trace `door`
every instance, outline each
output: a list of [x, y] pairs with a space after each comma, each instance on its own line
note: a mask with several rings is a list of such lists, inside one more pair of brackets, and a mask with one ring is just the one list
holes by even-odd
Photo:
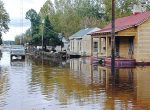
[[119, 51], [120, 39], [121, 38], [117, 37], [115, 39], [115, 48], [116, 46], [115, 51], [115, 56], [118, 57], [119, 57]]
[[129, 40], [129, 47], [128, 52], [129, 58], [133, 58], [134, 50], [134, 46], [133, 39], [134, 41], [133, 37], [128, 38]]

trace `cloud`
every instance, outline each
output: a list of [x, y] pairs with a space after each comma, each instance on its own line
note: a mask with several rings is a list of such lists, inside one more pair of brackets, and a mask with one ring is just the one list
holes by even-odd
[[15, 36], [20, 34], [24, 32], [26, 32], [24, 31], [30, 27], [30, 21], [29, 21], [25, 19], [25, 15], [28, 10], [32, 8], [33, 9], [35, 9], [38, 13], [40, 10], [40, 9], [46, 1], [47, 0], [3, 0], [4, 4], [4, 6], [10, 17], [11, 21], [9, 24], [9, 28], [10, 28], [9, 32], [5, 34], [3, 34], [3, 39], [6, 40], [14, 40], [14, 38]]
[[21, 26], [26, 27], [30, 27], [30, 21], [28, 20], [18, 18], [15, 18], [11, 19], [11, 20], [9, 24], [9, 26], [16, 27], [23, 27]]
[[15, 36], [17, 35], [21, 35], [20, 34], [25, 32], [29, 27], [27, 26], [28, 27], [23, 26], [25, 27], [18, 27], [10, 26], [9, 32], [5, 33], [7, 34], [4, 33], [2, 37], [3, 40], [15, 40]]

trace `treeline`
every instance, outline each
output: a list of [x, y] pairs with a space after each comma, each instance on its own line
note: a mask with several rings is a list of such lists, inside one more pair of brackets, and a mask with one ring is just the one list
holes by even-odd
[[[53, 4], [51, 1], [52, 0], [47, 0], [46, 2], [41, 9], [39, 14], [43, 17], [47, 15], [48, 15], [54, 27], [54, 29], [58, 32], [64, 33], [65, 36], [68, 37], [80, 29], [86, 27], [94, 27], [94, 26], [102, 28], [103, 27], [108, 23], [111, 21], [111, 0], [55, 0]], [[120, 17], [129, 15], [132, 13], [133, 5], [138, 3], [138, 0], [116, 0], [116, 17]]]
[[2, 34], [7, 32], [9, 29], [8, 24], [10, 21], [9, 15], [8, 14], [4, 7], [4, 4], [2, 0], [0, 0], [0, 46], [2, 43]]
[[[111, 21], [111, 0], [55, 0], [53, 3], [51, 0], [47, 0], [37, 15], [37, 12], [35, 18], [40, 20], [36, 23], [35, 24], [35, 28], [32, 23], [31, 21], [31, 29], [27, 30], [27, 31], [25, 34], [26, 38], [25, 38], [27, 41], [30, 40], [36, 39], [35, 41], [36, 43], [38, 40], [37, 38], [41, 39], [42, 28], [41, 21], [47, 18], [48, 19], [50, 24], [49, 24], [51, 32], [58, 33], [62, 33], [63, 36], [68, 37], [79, 30], [86, 27], [98, 27], [102, 28], [103, 27]], [[129, 15], [132, 13], [133, 5], [139, 3], [139, 0], [116, 0], [116, 18], [121, 17]], [[149, 10], [150, 8], [150, 2], [149, 4], [147, 0], [145, 7], [146, 5], [147, 10]], [[32, 34], [32, 38], [30, 37]], [[47, 39], [49, 43], [49, 41], [47, 38], [46, 41]], [[46, 29], [45, 27], [44, 31]]]

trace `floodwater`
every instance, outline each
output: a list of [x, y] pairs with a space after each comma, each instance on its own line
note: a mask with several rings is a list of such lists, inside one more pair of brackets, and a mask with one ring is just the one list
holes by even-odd
[[150, 110], [150, 67], [140, 67], [124, 69], [117, 69], [115, 74], [111, 74], [110, 69], [96, 65], [92, 65], [90, 58], [74, 59], [69, 60], [65, 62], [55, 62], [43, 61], [39, 59], [35, 59], [26, 57], [25, 61], [14, 61], [10, 62], [10, 52], [3, 52], [0, 55], [0, 110]]

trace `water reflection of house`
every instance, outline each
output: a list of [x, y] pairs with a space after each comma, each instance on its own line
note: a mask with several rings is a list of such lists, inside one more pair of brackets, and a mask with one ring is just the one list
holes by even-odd
[[91, 63], [91, 62], [90, 58], [84, 58], [80, 59], [74, 59], [70, 60], [70, 69], [74, 72], [72, 72], [76, 78], [77, 76], [81, 82], [87, 85], [90, 85], [92, 83], [97, 83], [98, 85], [99, 81], [98, 77], [99, 79], [98, 68], [97, 69], [98, 65], [97, 66], [93, 66]]
[[[115, 50], [116, 56], [123, 57], [123, 58], [136, 59], [137, 62], [143, 61], [146, 62], [150, 62], [150, 56], [149, 58], [150, 52], [150, 48], [149, 50], [150, 44], [150, 37], [149, 39], [150, 33], [150, 11], [147, 12], [135, 13], [133, 15], [121, 18], [116, 19], [115, 22], [116, 25], [115, 30], [115, 34], [116, 38], [115, 42], [116, 44], [116, 48]], [[111, 56], [111, 31], [112, 31], [111, 27], [111, 23], [102, 29], [91, 34], [95, 38], [99, 38], [100, 44], [98, 53], [99, 57], [107, 57]]]
[[[87, 56], [91, 56], [93, 52], [97, 52], [98, 48], [98, 41], [96, 37], [92, 42], [92, 40], [91, 35], [87, 35], [92, 32], [97, 31], [100, 29], [98, 28], [85, 28], [87, 29], [83, 29], [77, 32], [71, 36], [69, 37], [70, 43], [70, 53], [74, 54]], [[94, 45], [94, 51], [92, 48]]]
[[79, 82], [79, 84], [83, 84], [93, 91], [96, 91], [98, 95], [99, 94], [103, 91], [105, 93], [106, 93], [107, 98], [104, 100], [106, 101], [105, 104], [106, 104], [105, 109], [117, 110], [122, 108], [126, 109], [129, 108], [133, 108], [133, 106], [136, 108], [140, 108], [140, 110], [143, 106], [147, 106], [144, 108], [149, 109], [150, 109], [150, 89], [149, 85], [150, 81], [150, 68], [146, 67], [142, 68], [132, 68], [116, 69], [115, 74], [111, 74], [111, 70], [109, 68], [98, 66], [98, 68], [91, 65], [91, 64], [89, 59], [75, 59], [70, 61], [70, 64], [71, 74], [77, 79], [75, 80]]
[[[149, 110], [150, 108], [150, 85], [149, 87], [150, 79], [150, 69], [149, 67], [139, 68], [141, 67], [126, 69], [117, 69], [115, 74], [113, 75], [111, 74], [111, 70], [103, 67], [99, 67], [99, 71], [102, 71], [103, 71], [106, 77], [106, 91], [108, 96], [112, 97], [113, 100], [108, 100], [107, 110], [108, 109], [113, 108], [114, 110], [126, 107], [127, 108], [133, 108], [133, 105], [135, 109], [141, 109], [146, 108], [144, 109]], [[103, 72], [99, 72], [101, 73]]]
[[135, 72], [137, 76], [136, 77], [136, 89], [137, 101], [140, 102], [139, 105], [146, 105], [148, 106], [143, 106], [148, 110], [150, 110], [150, 84], [149, 86], [150, 82], [150, 68], [148, 67], [142, 67], [144, 68], [139, 67], [133, 71]]
[[[68, 105], [73, 102], [76, 102], [76, 104], [85, 105], [85, 107], [87, 103], [91, 103], [96, 105], [98, 104], [99, 105], [95, 107], [103, 107], [104, 110], [122, 110], [130, 109], [138, 107], [146, 106], [146, 109], [149, 110], [150, 106], [150, 96], [149, 85], [148, 85], [150, 82], [149, 78], [150, 68], [147, 67], [143, 68], [118, 69], [117, 68], [116, 73], [117, 74], [112, 75], [110, 69], [105, 67], [97, 66], [92, 65], [89, 58], [84, 58], [86, 59], [71, 59], [70, 62], [70, 69], [68, 68], [60, 68], [56, 67], [56, 68], [52, 67], [39, 65], [33, 66], [32, 71], [32, 77], [31, 86], [33, 86], [37, 84], [41, 85], [42, 93], [45, 97], [50, 98], [54, 96], [61, 104]], [[41, 71], [44, 70], [43, 72]]]

